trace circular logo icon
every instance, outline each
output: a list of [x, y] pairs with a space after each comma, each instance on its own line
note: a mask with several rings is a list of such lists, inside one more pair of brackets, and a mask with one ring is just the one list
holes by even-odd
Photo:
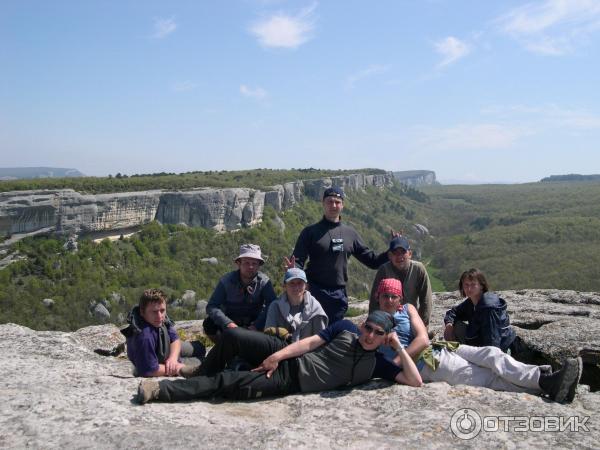
[[469, 440], [474, 438], [480, 433], [482, 426], [482, 420], [478, 413], [471, 409], [459, 409], [451, 417], [450, 427], [453, 434], [460, 439], [465, 440]]

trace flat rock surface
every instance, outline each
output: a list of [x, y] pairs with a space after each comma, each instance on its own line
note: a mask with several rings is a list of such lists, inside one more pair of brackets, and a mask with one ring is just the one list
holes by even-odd
[[[419, 389], [374, 381], [358, 388], [248, 402], [212, 402], [202, 401], [174, 404], [155, 403], [139, 406], [132, 401], [140, 379], [132, 377], [130, 364], [122, 354], [118, 357], [101, 356], [93, 351], [98, 348], [112, 350], [124, 341], [114, 325], [90, 327], [72, 333], [35, 331], [13, 324], [0, 325], [0, 353], [3, 363], [0, 387], [0, 448], [194, 448], [357, 448], [364, 449], [408, 447], [445, 448], [467, 447], [472, 448], [597, 448], [600, 441], [600, 394], [580, 385], [575, 401], [569, 405], [560, 405], [540, 397], [524, 394], [497, 392], [488, 389], [433, 383]], [[519, 333], [543, 355], [553, 358], [587, 349], [589, 354], [598, 347], [598, 294], [571, 293], [564, 291], [521, 291], [508, 298], [512, 321], [532, 328], [547, 320], [553, 320], [535, 329], [519, 328]], [[450, 428], [454, 413], [459, 418], [481, 416], [483, 429], [471, 440], [458, 439]], [[434, 329], [440, 313], [459, 300], [450, 293], [435, 294]], [[177, 324], [191, 333], [200, 329], [200, 320]], [[564, 431], [537, 431], [545, 421], [548, 427], [562, 422]], [[519, 422], [505, 417], [524, 417]], [[592, 355], [588, 361], [588, 368], [594, 364]]]

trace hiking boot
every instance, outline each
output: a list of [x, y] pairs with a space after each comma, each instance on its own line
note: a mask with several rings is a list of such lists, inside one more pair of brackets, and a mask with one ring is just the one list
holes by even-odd
[[200, 375], [200, 369], [201, 365], [185, 365], [180, 369], [179, 374], [180, 376], [186, 378], [190, 378], [195, 377]]
[[145, 379], [140, 382], [138, 389], [137, 400], [139, 404], [144, 404], [151, 401], [158, 400], [160, 391], [159, 382], [153, 379]]
[[570, 403], [574, 400], [577, 388], [578, 385], [582, 375], [583, 367], [582, 357], [577, 357], [575, 360], [577, 361], [578, 369], [577, 377], [576, 378], [569, 388], [565, 401], [566, 403]]
[[[571, 358], [566, 360], [562, 367], [559, 371], [555, 372], [550, 375], [540, 374], [539, 386], [551, 399], [559, 403], [562, 403], [566, 401], [572, 389], [575, 390], [579, 379], [581, 369], [580, 358], [576, 359]], [[572, 395], [574, 396], [574, 391]]]

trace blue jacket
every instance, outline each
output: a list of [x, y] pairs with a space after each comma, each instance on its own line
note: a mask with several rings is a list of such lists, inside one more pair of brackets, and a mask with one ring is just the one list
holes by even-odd
[[221, 278], [208, 302], [206, 309], [207, 314], [219, 327], [224, 328], [231, 322], [235, 322], [242, 326], [247, 326], [252, 324], [259, 330], [263, 330], [268, 308], [271, 303], [276, 297], [271, 281], [264, 273], [260, 272], [248, 286], [244, 286], [240, 280], [239, 269], [227, 274]]
[[511, 327], [508, 315], [506, 302], [496, 294], [491, 292], [486, 292], [476, 306], [473, 305], [472, 301], [468, 298], [458, 305], [453, 307], [447, 311], [444, 320], [445, 324], [452, 323], [456, 320], [468, 322], [465, 339], [465, 344], [479, 347], [486, 346], [495, 346], [506, 352], [516, 337], [515, 330]]

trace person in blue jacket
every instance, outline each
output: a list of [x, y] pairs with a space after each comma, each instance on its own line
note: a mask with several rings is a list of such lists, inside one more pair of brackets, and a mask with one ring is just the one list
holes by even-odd
[[510, 324], [506, 301], [493, 292], [489, 292], [489, 286], [484, 274], [479, 269], [473, 268], [466, 271], [461, 275], [459, 283], [459, 291], [466, 299], [446, 312], [444, 320], [445, 326], [444, 339], [448, 341], [457, 341], [461, 343], [477, 347], [488, 346], [498, 347], [505, 352], [513, 346], [517, 347], [516, 333]]
[[271, 302], [277, 298], [271, 282], [267, 275], [258, 269], [264, 264], [260, 247], [254, 244], [242, 244], [240, 248], [240, 254], [235, 260], [238, 270], [227, 273], [219, 281], [206, 307], [207, 318], [202, 322], [205, 333], [213, 342], [217, 342], [222, 332], [228, 328], [243, 327], [253, 330], [263, 331], [267, 311]]

